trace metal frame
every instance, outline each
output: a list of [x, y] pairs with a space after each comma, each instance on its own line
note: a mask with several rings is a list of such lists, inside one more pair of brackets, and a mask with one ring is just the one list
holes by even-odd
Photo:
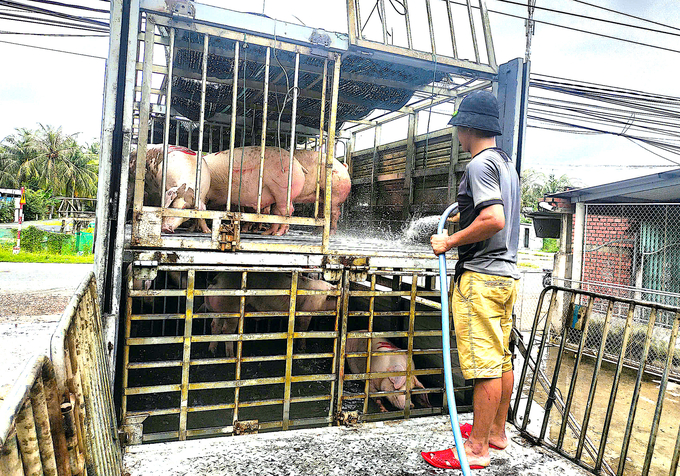
[[[133, 272], [129, 274], [122, 382], [123, 386], [122, 407], [124, 420], [146, 418], [179, 418], [176, 430], [144, 432], [144, 442], [228, 434], [236, 435], [245, 430], [288, 429], [303, 425], [330, 425], [344, 420], [348, 414], [342, 403], [363, 398], [361, 421], [439, 414], [447, 411], [445, 403], [433, 408], [409, 409], [412, 394], [444, 395], [443, 385], [415, 390], [409, 387], [400, 392], [347, 394], [343, 388], [345, 382], [363, 380], [366, 390], [370, 379], [406, 374], [409, 383], [411, 376], [438, 376], [443, 380], [441, 364], [417, 370], [408, 365], [406, 372], [370, 372], [352, 375], [345, 372], [345, 358], [355, 356], [371, 358], [366, 354], [346, 354], [345, 345], [347, 337], [392, 338], [406, 339], [407, 344], [402, 351], [387, 354], [404, 354], [409, 357], [440, 359], [442, 349], [417, 343], [424, 339], [436, 340], [441, 334], [435, 270], [410, 270], [347, 268], [337, 270], [338, 287], [330, 292], [299, 288], [298, 277], [303, 273], [324, 273], [324, 268], [292, 266], [281, 267], [263, 266], [193, 266], [161, 265], [154, 269], [155, 283], [150, 289], [142, 288], [134, 279], [142, 279], [144, 269], [133, 264]], [[248, 289], [247, 284], [250, 273], [285, 273], [291, 277], [290, 289]], [[406, 409], [385, 414], [368, 412], [369, 398], [377, 398], [399, 393], [406, 394]], [[208, 296], [238, 297], [240, 305], [232, 312], [200, 312], [195, 301]], [[318, 294], [337, 296], [334, 311], [299, 311], [296, 298]], [[246, 299], [274, 297], [290, 295], [289, 308], [284, 312], [254, 311], [246, 307]], [[246, 355], [243, 351], [243, 343], [261, 343], [273, 340], [285, 341], [285, 352], [273, 355]], [[206, 289], [205, 284], [211, 275], [220, 272], [240, 273], [240, 289]], [[208, 342], [235, 342], [234, 357], [204, 357], [193, 346], [203, 346]], [[140, 408], [131, 398], [160, 393], [179, 396], [178, 404]], [[332, 330], [295, 331], [296, 319], [313, 316], [332, 321]], [[213, 318], [238, 318], [236, 333], [211, 335], [206, 322]], [[297, 353], [293, 342], [309, 338], [325, 340], [330, 351]], [[290, 406], [306, 402], [327, 405], [325, 413], [302, 418], [293, 414]], [[140, 356], [164, 349], [158, 346], [175, 346], [182, 358], [167, 360], [140, 360]], [[246, 322], [259, 319], [259, 325], [276, 317], [283, 319], [283, 328], [246, 333]], [[178, 370], [177, 379], [154, 382], [140, 374], [131, 380], [130, 372]], [[292, 386], [302, 382], [326, 382], [325, 391], [311, 390], [313, 394], [296, 396], [291, 391]], [[280, 418], [252, 421], [259, 407], [280, 406]], [[197, 404], [197, 395], [206, 392], [233, 392], [233, 397], [220, 396], [220, 403]], [[377, 332], [375, 325], [377, 320], [404, 321], [404, 330]], [[363, 318], [369, 321], [369, 335], [348, 331], [354, 320]], [[323, 362], [329, 371], [303, 372], [293, 364]], [[252, 365], [281, 363], [280, 373], [274, 370], [253, 376]], [[204, 413], [215, 416], [207, 424], [189, 423], [188, 416]], [[243, 399], [240, 393], [255, 386], [262, 386], [262, 397]], [[382, 304], [400, 302], [401, 311], [378, 310], [376, 304], [379, 300]], [[216, 368], [202, 375], [225, 375], [205, 381], [195, 373], [197, 368]], [[423, 325], [422, 319], [431, 319], [432, 330], [416, 330], [416, 321]], [[283, 392], [279, 398], [263, 397], [278, 387]], [[367, 302], [365, 310], [349, 310], [360, 301]], [[149, 326], [151, 334], [145, 337], [132, 334], [141, 331]], [[176, 286], [168, 284], [168, 273], [175, 273]], [[206, 319], [201, 331], [195, 334], [198, 319]], [[213, 424], [225, 418], [229, 420], [228, 424]], [[468, 391], [472, 387], [464, 386], [456, 391]], [[244, 373], [244, 366], [250, 366], [250, 371]], [[251, 416], [242, 416], [245, 408]], [[202, 285], [197, 286], [199, 273]]]
[[[680, 308], [653, 303], [614, 297], [571, 288], [547, 286], [540, 295], [535, 317], [528, 343], [521, 346], [524, 362], [513, 407], [514, 422], [522, 434], [534, 443], [544, 445], [596, 474], [601, 473], [622, 475], [626, 467], [627, 455], [640, 395], [641, 383], [647, 367], [647, 356], [651, 347], [652, 335], [657, 315], [663, 311], [675, 315], [668, 345], [666, 361], [661, 379], [645, 457], [641, 474], [648, 474], [653, 456], [680, 323]], [[615, 403], [635, 313], [645, 308], [650, 311], [643, 348], [643, 353], [639, 363], [617, 468], [611, 467], [604, 458], [614, 411]], [[594, 430], [589, 426], [592, 406], [605, 353], [605, 347], [611, 327], [614, 307], [622, 305], [628, 307], [620, 353], [617, 363], [603, 428]], [[590, 388], [585, 403], [586, 410], [581, 423], [570, 413], [575, 398], [583, 400], [585, 395], [575, 395], [576, 383], [581, 367], [583, 348], [593, 313], [593, 304], [596, 300], [607, 304], [600, 346], [596, 355]], [[575, 357], [566, 402], [562, 397], [559, 385], [564, 354], [575, 351], [567, 349], [567, 335], [576, 303], [587, 299], [587, 304]], [[559, 345], [551, 381], [542, 369], [546, 347]], [[549, 436], [548, 429], [553, 405], [557, 408], [562, 417], [557, 440]], [[528, 429], [530, 415], [534, 406], [540, 406], [543, 413], [540, 431], [536, 434]], [[680, 452], [680, 431], [676, 440], [675, 450], [670, 458], [671, 464], [669, 475], [676, 474]], [[571, 437], [577, 439], [575, 455], [566, 449], [565, 441], [567, 426], [572, 430]], [[538, 384], [547, 396], [537, 400]], [[601, 442], [596, 446], [589, 436], [589, 430], [592, 438], [599, 437]], [[589, 464], [583, 454], [584, 449], [595, 465]], [[544, 309], [544, 300], [550, 294], [549, 305]], [[520, 405], [525, 399], [526, 404], [520, 413]], [[537, 330], [543, 320], [543, 331]], [[561, 327], [558, 334], [552, 329]], [[528, 394], [524, 393], [528, 385]]]

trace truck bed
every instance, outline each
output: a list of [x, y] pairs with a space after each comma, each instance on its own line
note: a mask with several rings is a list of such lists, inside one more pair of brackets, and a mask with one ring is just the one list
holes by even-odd
[[[429, 466], [420, 456], [422, 450], [440, 450], [452, 446], [453, 440], [448, 416], [435, 416], [402, 421], [364, 423], [356, 427], [329, 427], [239, 436], [134, 446], [129, 447], [124, 458], [124, 473], [131, 476], [176, 475], [270, 475], [274, 476], [293, 475], [300, 476], [353, 475], [391, 476], [399, 474], [414, 476], [448, 473]], [[483, 470], [475, 470], [475, 475], [534, 475], [538, 476], [589, 475], [587, 471], [546, 449], [532, 446], [520, 436], [512, 425], [508, 424], [507, 429], [511, 442], [505, 451], [491, 450], [491, 466]], [[472, 421], [463, 414], [462, 421]]]

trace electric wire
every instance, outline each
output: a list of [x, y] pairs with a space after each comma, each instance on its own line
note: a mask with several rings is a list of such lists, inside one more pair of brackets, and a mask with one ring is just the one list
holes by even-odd
[[572, 0], [572, 1], [596, 8], [628, 17], [646, 22], [654, 24], [668, 28], [673, 29], [680, 31], [680, 28], [675, 26], [670, 25], [659, 22], [634, 15], [619, 11], [581, 0]]
[[36, 3], [47, 4], [57, 6], [70, 8], [101, 13], [109, 14], [110, 12], [109, 10], [99, 9], [80, 5], [70, 4], [55, 1], [51, 0], [26, 0]]
[[49, 19], [43, 19], [24, 15], [5, 13], [0, 13], [0, 19], [12, 21], [18, 21], [24, 23], [29, 23], [47, 26], [62, 27], [87, 31], [103, 32], [109, 32], [108, 27], [104, 28], [87, 25], [79, 25], [76, 23], [70, 23]]
[[[543, 24], [560, 28], [597, 36], [629, 43], [653, 48], [676, 53], [680, 53], [680, 50], [665, 47], [614, 36], [583, 29], [572, 27], [542, 20], [537, 20], [534, 18], [530, 19], [536, 23]], [[488, 12], [519, 19], [528, 20], [525, 16], [513, 14], [496, 10], [487, 9]], [[443, 0], [450, 2], [448, 3], [467, 7], [467, 4], [458, 2], [453, 0]], [[471, 6], [475, 9], [479, 9], [479, 6]]]
[[64, 19], [71, 20], [107, 28], [109, 27], [109, 23], [84, 17], [57, 12], [52, 10], [35, 7], [12, 1], [8, 0], [0, 0], [0, 5], [11, 7], [33, 13], [46, 15]]
[[[541, 10], [579, 18], [602, 22], [608, 24], [627, 27], [646, 31], [675, 36], [680, 36], [680, 33], [668, 32], [652, 28], [604, 19], [576, 13], [534, 5], [533, 8], [537, 10]], [[526, 3], [522, 3], [511, 0], [497, 0], [495, 1], [519, 6], [526, 7]], [[669, 26], [668, 26], [668, 28], [674, 28]]]
[[26, 47], [43, 50], [68, 54], [84, 57], [106, 60], [106, 57], [85, 54], [83, 53], [78, 53], [69, 51], [37, 46], [13, 42], [2, 40], [0, 40], [0, 43], [2, 43]]
[[12, 35], [27, 36], [55, 37], [108, 37], [108, 34], [97, 35], [77, 34], [67, 34], [45, 33], [36, 33], [18, 32], [4, 31], [0, 31], [0, 34]]

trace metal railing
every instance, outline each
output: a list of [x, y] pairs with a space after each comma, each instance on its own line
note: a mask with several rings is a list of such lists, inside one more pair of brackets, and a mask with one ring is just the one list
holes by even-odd
[[[593, 472], [619, 475], [630, 474], [676, 474], [680, 452], [680, 434], [667, 411], [677, 411], [667, 387], [679, 359], [676, 350], [680, 308], [654, 303], [598, 294], [583, 290], [549, 286], [540, 295], [533, 326], [527, 344], [522, 343], [524, 360], [513, 407], [514, 422], [523, 435], [535, 443], [545, 445]], [[663, 361], [660, 381], [647, 378], [656, 320], [662, 317], [673, 323], [663, 354], [654, 358]], [[649, 319], [644, 323], [645, 331], [640, 340], [634, 332], [634, 315], [640, 310], [648, 310]], [[616, 308], [625, 309], [626, 319], [621, 331], [621, 340], [614, 342], [610, 337], [617, 334], [614, 316]], [[635, 372], [624, 367], [626, 357], [635, 347], [640, 347], [641, 355]], [[596, 338], [599, 343], [597, 351], [590, 356], [584, 351], [587, 341]], [[596, 324], [597, 308], [606, 310], [600, 326]], [[618, 356], [612, 365], [604, 363], [608, 354]], [[633, 435], [638, 444], [631, 445]], [[560, 415], [552, 412], [554, 406]]]
[[122, 460], [110, 383], [102, 340], [94, 277], [91, 272], [81, 284], [65, 310], [51, 339], [51, 359], [44, 355], [32, 357], [0, 409], [0, 474], [7, 476], [35, 474], [66, 476], [88, 475], [117, 476], [121, 474]]

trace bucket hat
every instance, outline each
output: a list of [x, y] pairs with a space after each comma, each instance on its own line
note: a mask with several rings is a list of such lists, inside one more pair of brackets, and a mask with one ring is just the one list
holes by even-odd
[[497, 136], [502, 134], [499, 118], [499, 108], [497, 100], [493, 94], [487, 91], [474, 91], [463, 98], [458, 109], [454, 114], [448, 124], [455, 126], [461, 126], [483, 131], [490, 132]]

